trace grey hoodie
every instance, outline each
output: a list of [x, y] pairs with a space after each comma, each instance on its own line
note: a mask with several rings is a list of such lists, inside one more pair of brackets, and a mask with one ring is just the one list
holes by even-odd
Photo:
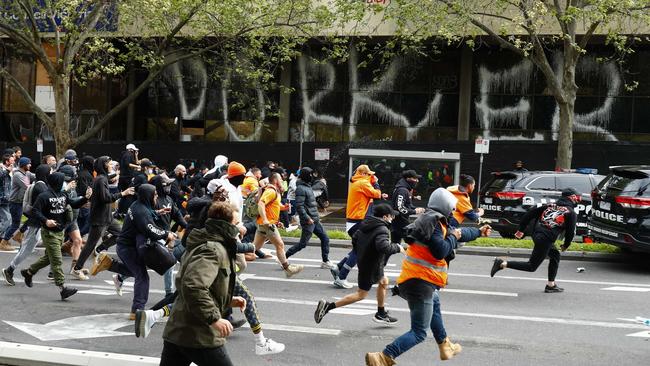
[[431, 195], [428, 202], [427, 207], [442, 214], [446, 217], [449, 217], [455, 209], [457, 203], [457, 199], [451, 192], [444, 188], [437, 188]]

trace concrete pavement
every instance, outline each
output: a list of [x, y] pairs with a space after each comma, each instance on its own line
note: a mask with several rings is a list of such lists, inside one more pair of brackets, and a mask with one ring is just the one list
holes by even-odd
[[[504, 270], [494, 278], [489, 277], [491, 257], [460, 255], [451, 263], [448, 289], [441, 294], [443, 315], [448, 334], [463, 345], [463, 353], [446, 364], [471, 365], [638, 365], [647, 363], [650, 351], [650, 328], [634, 322], [635, 316], [650, 318], [650, 293], [649, 268], [638, 264], [562, 261], [557, 282], [567, 291], [560, 294], [543, 294], [547, 263], [543, 264], [535, 274]], [[374, 293], [365, 301], [327, 315], [319, 326], [314, 323], [313, 314], [317, 300], [341, 297], [352, 291], [333, 288], [329, 271], [320, 269], [320, 250], [309, 246], [290, 261], [306, 265], [304, 272], [288, 280], [273, 260], [259, 260], [250, 264], [244, 276], [247, 284], [256, 296], [266, 335], [288, 347], [281, 355], [255, 356], [253, 335], [246, 329], [237, 330], [227, 343], [228, 351], [236, 365], [362, 365], [365, 352], [378, 351], [409, 328], [408, 307], [404, 299], [388, 298], [389, 311], [401, 321], [396, 326], [387, 328], [370, 321], [375, 311]], [[156, 326], [148, 339], [136, 339], [126, 318], [132, 295], [128, 290], [123, 297], [114, 296], [109, 273], [103, 273], [87, 282], [69, 281], [70, 285], [76, 285], [82, 291], [64, 303], [59, 300], [57, 289], [45, 279], [47, 272], [37, 274], [34, 288], [30, 289], [19, 283], [14, 287], [0, 286], [0, 341], [152, 357], [159, 357], [162, 347], [162, 324]], [[423, 365], [440, 363], [436, 343], [430, 338], [397, 360], [399, 365]], [[150, 305], [162, 296], [162, 279], [152, 272]], [[399, 275], [400, 255], [391, 257], [386, 273], [393, 280]], [[347, 249], [333, 248], [329, 257], [334, 261], [345, 255]], [[6, 266], [13, 255], [0, 253], [0, 266]], [[99, 316], [106, 329], [100, 329], [93, 317]], [[24, 323], [47, 325], [40, 328], [30, 328]], [[576, 267], [586, 267], [585, 273], [576, 273]], [[355, 283], [356, 270], [349, 279]], [[64, 327], [68, 331], [56, 335]], [[34, 255], [25, 264], [35, 261]], [[64, 265], [69, 268], [69, 257]]]

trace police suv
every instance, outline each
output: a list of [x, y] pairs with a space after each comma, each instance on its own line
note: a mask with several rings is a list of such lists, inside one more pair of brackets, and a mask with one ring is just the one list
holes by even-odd
[[633, 251], [650, 253], [650, 166], [619, 166], [610, 168], [610, 173], [597, 187], [592, 194], [593, 206], [589, 221], [589, 227], [595, 240], [615, 245]]
[[[576, 208], [578, 219], [576, 231], [576, 236], [589, 236], [587, 225], [588, 215], [591, 209], [591, 193], [596, 186], [604, 176], [596, 174], [596, 169], [577, 169], [569, 172], [537, 171], [517, 171], [493, 172], [490, 179], [483, 187], [480, 193], [480, 207], [485, 211], [482, 221], [488, 223], [504, 238], [513, 238], [523, 215], [531, 208], [554, 202], [561, 197], [561, 191], [566, 188], [572, 188], [581, 193], [581, 201]], [[525, 234], [530, 234], [533, 223], [527, 229]]]

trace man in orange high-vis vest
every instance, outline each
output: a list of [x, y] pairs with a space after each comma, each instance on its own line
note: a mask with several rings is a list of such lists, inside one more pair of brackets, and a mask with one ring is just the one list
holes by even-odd
[[447, 188], [458, 200], [456, 205], [456, 209], [453, 214], [453, 220], [449, 223], [456, 228], [466, 220], [469, 220], [477, 223], [484, 212], [480, 207], [476, 211], [471, 204], [470, 196], [473, 192], [475, 188], [475, 181], [473, 177], [465, 174], [460, 174], [459, 185], [455, 186], [451, 186]]
[[462, 351], [461, 345], [452, 343], [447, 336], [442, 319], [440, 307], [439, 290], [447, 285], [447, 263], [445, 259], [456, 247], [458, 241], [471, 241], [481, 236], [489, 236], [491, 229], [488, 225], [479, 228], [467, 228], [457, 229], [449, 226], [449, 220], [457, 204], [457, 200], [452, 193], [442, 187], [432, 193], [428, 203], [428, 210], [415, 221], [407, 236], [406, 240], [410, 245], [403, 260], [401, 273], [397, 281], [400, 295], [408, 301], [411, 314], [411, 329], [388, 345], [380, 352], [366, 354], [366, 366], [395, 366], [395, 358], [426, 339], [428, 327], [430, 328], [439, 346], [441, 360], [448, 360]]

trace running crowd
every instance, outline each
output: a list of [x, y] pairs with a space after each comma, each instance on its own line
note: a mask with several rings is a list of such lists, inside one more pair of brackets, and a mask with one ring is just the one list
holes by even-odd
[[[133, 297], [130, 313], [137, 337], [147, 337], [154, 324], [167, 316], [161, 365], [232, 365], [224, 343], [233, 330], [248, 323], [253, 334], [257, 356], [283, 352], [286, 346], [265, 336], [254, 295], [239, 277], [249, 261], [274, 257], [262, 249], [266, 242], [272, 244], [279, 264], [288, 278], [300, 274], [304, 266], [289, 263], [289, 258], [306, 247], [313, 234], [321, 242], [321, 268], [331, 271], [334, 286], [347, 290], [354, 287], [347, 279], [353, 267], [358, 266], [357, 290], [336, 301], [319, 300], [313, 320], [319, 324], [331, 310], [364, 300], [375, 284], [378, 308], [372, 320], [389, 326], [398, 322], [384, 307], [388, 291], [407, 300], [410, 311], [411, 329], [378, 352], [365, 354], [367, 366], [394, 365], [399, 356], [426, 339], [429, 328], [439, 346], [441, 360], [448, 360], [461, 352], [462, 346], [450, 340], [443, 325], [439, 290], [447, 285], [448, 266], [461, 244], [491, 235], [490, 225], [479, 226], [482, 209], [474, 209], [470, 201], [476, 183], [470, 175], [460, 175], [459, 185], [432, 191], [425, 208], [414, 206], [415, 190], [421, 176], [415, 171], [406, 169], [390, 194], [381, 191], [376, 175], [367, 164], [357, 166], [349, 182], [346, 210], [346, 231], [352, 239], [352, 250], [336, 264], [329, 259], [329, 236], [320, 221], [320, 210], [328, 206], [327, 184], [317, 171], [305, 166], [293, 175], [270, 161], [263, 168], [247, 167], [222, 155], [215, 157], [213, 168], [178, 165], [172, 170], [156, 167], [150, 159], [140, 158], [138, 148], [130, 143], [117, 161], [108, 156], [79, 158], [74, 150], [68, 150], [60, 160], [48, 154], [32, 172], [32, 161], [17, 148], [4, 150], [0, 167], [0, 251], [19, 251], [2, 271], [5, 284], [14, 286], [17, 271], [27, 287], [32, 287], [35, 274], [49, 266], [48, 278], [59, 288], [62, 301], [74, 295], [78, 289], [67, 285], [62, 256], [72, 257], [68, 278], [83, 281], [104, 271], [111, 271], [116, 294], [121, 296], [125, 278], [134, 278]], [[563, 251], [570, 246], [575, 230], [578, 192], [567, 188], [558, 202], [535, 208], [526, 214], [515, 237], [531, 234], [535, 247], [529, 261], [523, 263], [495, 258], [490, 276], [506, 268], [533, 272], [549, 256], [547, 293], [564, 291], [554, 282], [561, 255], [553, 244], [564, 233]], [[165, 297], [148, 310], [149, 268], [164, 277]], [[383, 270], [390, 256], [402, 253], [401, 273], [392, 289]], [[286, 249], [279, 229], [294, 230], [301, 227], [300, 242]], [[22, 265], [40, 244], [45, 248], [44, 254], [29, 266]], [[235, 320], [231, 309], [240, 308], [246, 319]], [[111, 257], [106, 250], [115, 245], [117, 257]]]

